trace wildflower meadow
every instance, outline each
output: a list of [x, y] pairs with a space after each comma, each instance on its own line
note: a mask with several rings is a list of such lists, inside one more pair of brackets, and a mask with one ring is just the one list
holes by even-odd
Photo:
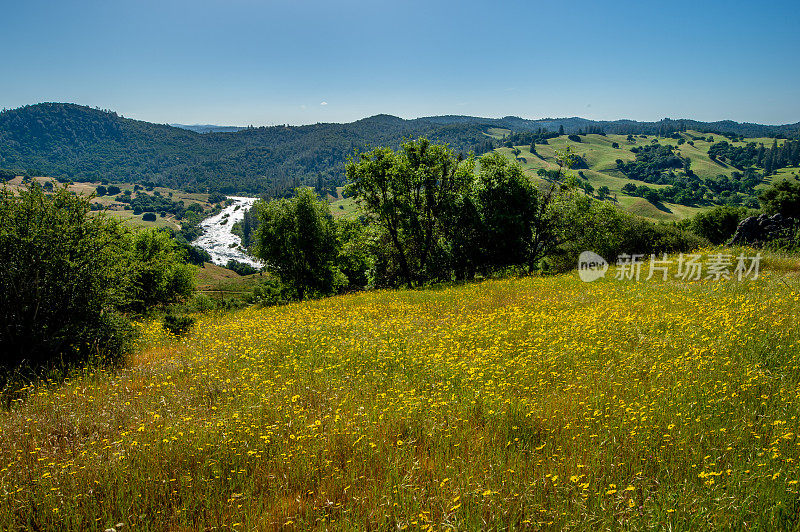
[[797, 259], [772, 257], [756, 280], [620, 280], [611, 276], [584, 284], [576, 272], [552, 277], [509, 278], [426, 290], [365, 292], [281, 306], [201, 315], [185, 337], [170, 336], [157, 320], [138, 323], [141, 344], [123, 369], [107, 372], [83, 370], [62, 384], [42, 383], [20, 390], [0, 416], [0, 529], [105, 529], [119, 525], [139, 530], [416, 529], [727, 528], [731, 527], [792, 528], [800, 527], [800, 320], [800, 286]]

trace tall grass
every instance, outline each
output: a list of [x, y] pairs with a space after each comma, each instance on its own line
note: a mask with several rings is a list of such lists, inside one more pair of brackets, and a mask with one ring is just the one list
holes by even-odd
[[115, 373], [83, 373], [61, 385], [33, 385], [0, 418], [0, 529], [102, 529], [121, 522], [138, 529], [380, 529], [657, 528], [800, 527], [798, 408], [800, 385], [800, 288], [789, 259], [781, 258], [782, 272], [752, 281], [599, 281], [585, 285], [574, 273], [557, 277], [496, 280], [433, 291], [372, 292], [272, 308], [203, 315], [186, 338], [173, 338], [156, 322], [140, 324], [143, 344], [127, 368]]

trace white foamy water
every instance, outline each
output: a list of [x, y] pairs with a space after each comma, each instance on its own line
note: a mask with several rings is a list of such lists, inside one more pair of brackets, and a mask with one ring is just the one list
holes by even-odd
[[254, 204], [257, 198], [227, 196], [235, 202], [224, 209], [218, 214], [204, 220], [200, 223], [203, 233], [193, 244], [203, 249], [209, 253], [214, 264], [225, 266], [231, 259], [257, 267], [264, 266], [261, 262], [242, 251], [240, 237], [231, 232], [232, 226], [237, 222], [243, 220], [244, 212]]

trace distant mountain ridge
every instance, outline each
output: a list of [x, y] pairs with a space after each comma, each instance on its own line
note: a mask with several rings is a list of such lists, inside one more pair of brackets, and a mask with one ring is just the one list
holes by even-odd
[[199, 133], [226, 132], [235, 132], [248, 128], [239, 126], [224, 126], [209, 124], [198, 124], [190, 125], [173, 123], [169, 126], [192, 131]]
[[623, 119], [611, 121], [592, 120], [579, 117], [559, 118], [526, 119], [514, 116], [508, 116], [501, 118], [485, 118], [457, 115], [446, 115], [419, 118], [422, 120], [443, 125], [471, 123], [481, 123], [495, 127], [507, 128], [516, 131], [534, 131], [541, 128], [556, 132], [563, 125], [566, 134], [574, 133], [589, 128], [601, 128], [605, 133], [622, 134], [655, 134], [662, 128], [677, 127], [712, 133], [731, 133], [753, 137], [769, 137], [780, 135], [788, 137], [795, 136], [800, 132], [800, 122], [781, 125], [767, 125], [752, 123], [741, 123], [729, 120], [706, 122], [689, 119], [674, 119], [666, 118], [659, 121], [651, 122]]
[[652, 134], [681, 127], [702, 131], [732, 133], [749, 136], [796, 136], [800, 130], [800, 123], [775, 126], [722, 121], [709, 123], [690, 120], [663, 120], [658, 122], [612, 121], [594, 121], [577, 117], [571, 118], [530, 120], [517, 117], [489, 118], [462, 116], [436, 116], [408, 120], [389, 115], [378, 115], [343, 124], [325, 123], [302, 126], [278, 126], [238, 129], [229, 133], [213, 129], [200, 133], [195, 128], [222, 128], [235, 126], [192, 126], [187, 128], [127, 119], [114, 112], [69, 103], [43, 103], [0, 112], [0, 168], [23, 169], [31, 173], [69, 179], [105, 179], [128, 182], [150, 182], [189, 191], [280, 195], [299, 185], [312, 185], [323, 192], [343, 183], [345, 158], [358, 150], [385, 145], [396, 147], [406, 138], [424, 136], [438, 142], [447, 142], [455, 151], [482, 153], [498, 147], [499, 141], [489, 135], [489, 128], [503, 128], [518, 132], [545, 128], [555, 132], [561, 125], [568, 134], [593, 126], [610, 133]]

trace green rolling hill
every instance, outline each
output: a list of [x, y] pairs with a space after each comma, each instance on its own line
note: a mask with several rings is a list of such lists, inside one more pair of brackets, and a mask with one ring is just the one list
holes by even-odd
[[[718, 179], [723, 175], [732, 179], [735, 173], [741, 174], [743, 170], [723, 161], [711, 159], [708, 152], [713, 143], [723, 140], [734, 146], [745, 146], [749, 143], [763, 144], [769, 148], [774, 139], [765, 137], [738, 139], [734, 141], [723, 137], [710, 140], [709, 136], [698, 131], [687, 131], [677, 134], [678, 138], [648, 136], [644, 138], [636, 135], [632, 142], [627, 135], [601, 134], [580, 135], [581, 142], [575, 142], [564, 135], [549, 139], [547, 144], [536, 144], [536, 155], [530, 151], [530, 145], [515, 145], [496, 148], [505, 156], [518, 162], [529, 175], [538, 180], [544, 180], [538, 171], [557, 169], [556, 154], [569, 148], [586, 162], [587, 168], [570, 170], [574, 175], [583, 174], [577, 181], [591, 184], [597, 197], [597, 190], [604, 186], [611, 192], [606, 201], [614, 201], [622, 208], [635, 214], [659, 221], [678, 220], [692, 216], [701, 210], [721, 202], [710, 199], [688, 205], [671, 202], [652, 202], [641, 197], [623, 192], [623, 187], [629, 184], [644, 185], [655, 190], [667, 189], [669, 185], [643, 182], [630, 179], [615, 163], [619, 159], [627, 163], [635, 160], [636, 156], [630, 149], [652, 145], [657, 138], [658, 144], [672, 146], [677, 156], [690, 159], [691, 169], [701, 182]], [[800, 167], [781, 168], [753, 188], [750, 204], [760, 189], [777, 179], [793, 179], [800, 175]]]

